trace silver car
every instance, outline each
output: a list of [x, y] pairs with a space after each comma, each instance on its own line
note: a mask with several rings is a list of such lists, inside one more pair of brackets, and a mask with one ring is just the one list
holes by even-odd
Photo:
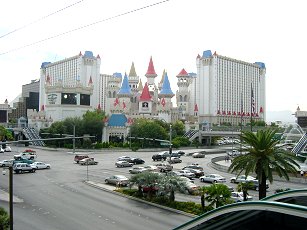
[[0, 161], [0, 167], [8, 167], [13, 165], [14, 160], [4, 160]]
[[200, 181], [202, 182], [217, 183], [224, 183], [226, 182], [226, 178], [221, 176], [222, 175], [216, 174], [210, 174], [200, 177]]
[[134, 174], [142, 173], [143, 172], [147, 171], [149, 170], [143, 167], [135, 167], [131, 169], [129, 169], [129, 173]]
[[120, 186], [127, 186], [129, 184], [129, 180], [126, 176], [120, 175], [112, 175], [114, 176], [110, 176], [105, 179], [105, 182], [109, 184], [112, 184]]
[[131, 163], [127, 162], [129, 161], [117, 161], [115, 164], [116, 167], [131, 167], [135, 164]]
[[240, 176], [230, 178], [230, 182], [233, 183], [249, 182], [257, 181], [258, 183], [258, 181], [255, 177], [242, 175], [238, 175]]

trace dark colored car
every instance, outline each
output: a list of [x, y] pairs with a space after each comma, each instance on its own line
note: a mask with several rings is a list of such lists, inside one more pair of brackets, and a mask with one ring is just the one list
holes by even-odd
[[171, 155], [167, 152], [162, 152], [164, 153], [154, 154], [152, 157], [153, 161], [158, 161], [165, 160]]
[[185, 168], [185, 170], [189, 170], [190, 172], [194, 173], [197, 178], [202, 177], [200, 176], [204, 176], [204, 171], [197, 169], [189, 168]]
[[145, 162], [143, 159], [139, 158], [132, 158], [128, 161], [131, 163], [136, 164], [144, 164]]

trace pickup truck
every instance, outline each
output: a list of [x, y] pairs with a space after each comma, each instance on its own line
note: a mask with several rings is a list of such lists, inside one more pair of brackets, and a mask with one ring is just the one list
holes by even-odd
[[93, 159], [95, 158], [85, 158], [79, 161], [80, 166], [81, 165], [96, 165], [99, 163]]
[[37, 158], [37, 156], [35, 152], [23, 152], [17, 155], [14, 155], [14, 159], [16, 160], [23, 159], [33, 160]]

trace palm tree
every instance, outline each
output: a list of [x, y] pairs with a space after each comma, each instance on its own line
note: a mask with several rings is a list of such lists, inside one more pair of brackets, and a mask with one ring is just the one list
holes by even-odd
[[135, 184], [138, 186], [138, 191], [140, 195], [143, 194], [142, 190], [145, 186], [148, 190], [148, 196], [150, 200], [153, 196], [154, 190], [157, 186], [157, 184], [161, 177], [159, 174], [151, 172], [144, 172], [142, 173], [131, 176], [130, 182], [131, 186]]
[[211, 186], [207, 187], [206, 188], [206, 195], [205, 200], [209, 202], [210, 202], [209, 206], [215, 207], [217, 208], [226, 204], [230, 202], [231, 193], [229, 189], [226, 185], [222, 184], [212, 184]]
[[295, 172], [299, 166], [296, 162], [296, 157], [287, 152], [277, 145], [279, 141], [273, 138], [277, 130], [271, 129], [264, 130], [258, 130], [256, 134], [250, 131], [243, 132], [241, 135], [241, 139], [244, 145], [242, 151], [247, 152], [246, 154], [234, 158], [229, 168], [229, 171], [237, 173], [238, 176], [244, 171], [245, 176], [247, 176], [251, 173], [256, 173], [259, 183], [259, 199], [266, 197], [266, 182], [267, 178], [272, 184], [273, 180], [273, 172], [276, 172], [280, 177], [284, 177], [289, 180], [288, 172]]
[[205, 195], [207, 191], [207, 187], [203, 186], [199, 188], [199, 192], [201, 197], [201, 201], [202, 211], [205, 211]]
[[245, 181], [247, 182], [243, 182], [239, 183], [237, 189], [239, 192], [243, 192], [243, 197], [244, 201], [247, 201], [248, 191], [249, 190], [253, 188], [253, 183], [249, 181]]
[[184, 191], [186, 188], [186, 182], [182, 179], [177, 176], [165, 176], [160, 178], [161, 179], [158, 183], [159, 188], [163, 191], [170, 194], [169, 196], [169, 200], [172, 202], [176, 201], [175, 200], [175, 191]]

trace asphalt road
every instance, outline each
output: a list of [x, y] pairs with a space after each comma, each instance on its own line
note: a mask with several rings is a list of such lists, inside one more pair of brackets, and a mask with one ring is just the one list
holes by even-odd
[[[133, 157], [140, 157], [146, 161], [145, 165], [152, 164], [156, 164], [150, 159], [154, 152], [128, 152], [102, 151], [88, 154], [100, 163], [97, 165], [83, 166], [73, 163], [73, 154], [66, 151], [37, 150], [38, 157], [37, 160], [52, 164], [50, 170], [40, 170], [35, 173], [14, 174], [14, 194], [24, 200], [24, 203], [14, 203], [14, 226], [16, 230], [66, 229], [70, 230], [87, 229], [171, 229], [191, 219], [190, 217], [168, 211], [154, 207], [112, 194], [89, 186], [82, 182], [86, 179], [101, 182], [108, 176], [118, 174], [129, 176], [128, 168], [116, 168], [114, 164], [119, 156], [127, 155]], [[220, 172], [208, 166], [211, 158], [218, 155], [207, 155], [206, 158], [195, 159], [190, 156], [182, 156], [183, 163], [173, 165], [175, 170], [180, 169], [189, 164], [197, 162], [205, 168], [205, 173], [219, 173], [227, 178], [227, 184], [236, 187], [236, 185], [229, 183], [229, 178], [235, 175], [227, 173]], [[273, 194], [276, 188], [305, 188], [306, 184], [283, 182], [276, 181], [270, 187], [268, 191], [268, 195]], [[176, 194], [176, 200], [200, 202], [200, 197], [180, 194]], [[8, 183], [8, 175], [1, 175], [0, 184], [0, 188], [7, 191]], [[0, 154], [0, 159], [11, 159], [16, 152]], [[0, 206], [8, 208], [8, 203], [0, 200]], [[196, 178], [195, 183], [202, 186], [211, 184], [202, 183]], [[256, 200], [258, 192], [254, 191], [249, 192]], [[12, 150], [19, 151], [25, 150], [23, 148], [15, 149]]]
[[[87, 167], [78, 165], [73, 163], [73, 155], [68, 153], [38, 150], [38, 160], [50, 163], [52, 168], [49, 170], [40, 170], [35, 173], [14, 174], [14, 195], [24, 200], [24, 203], [14, 203], [14, 229], [19, 230], [40, 230], [45, 229], [56, 230], [63, 229], [67, 230], [90, 229], [171, 229], [191, 219], [190, 217], [161, 209], [106, 192], [97, 189], [86, 185], [83, 182], [87, 174]], [[103, 169], [103, 159], [114, 153], [109, 153], [105, 154], [99, 153], [96, 158], [101, 163], [96, 166], [89, 166], [89, 178], [97, 178], [104, 177], [113, 173]], [[8, 186], [8, 176], [1, 175], [0, 188], [6, 190]], [[5, 153], [0, 159], [7, 159], [14, 153]], [[7, 207], [8, 203], [0, 200], [0, 206]], [[112, 162], [112, 168], [114, 168], [114, 162]]]

